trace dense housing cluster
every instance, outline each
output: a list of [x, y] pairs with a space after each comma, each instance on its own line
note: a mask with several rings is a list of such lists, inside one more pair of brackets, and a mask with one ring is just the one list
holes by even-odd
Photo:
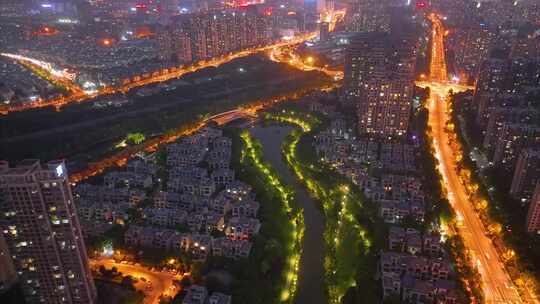
[[422, 181], [418, 174], [415, 153], [418, 149], [418, 145], [370, 138], [356, 138], [348, 127], [344, 119], [338, 115], [332, 115], [330, 127], [315, 136], [314, 148], [321, 161], [335, 168], [338, 172], [347, 177], [362, 190], [366, 199], [377, 206], [379, 216], [389, 226], [388, 242], [386, 247], [380, 252], [379, 269], [383, 293], [383, 298], [398, 297], [405, 302], [426, 302], [441, 301], [445, 303], [458, 303], [456, 275], [452, 268], [449, 256], [443, 246], [444, 239], [436, 222], [430, 223], [430, 227], [425, 231], [407, 227], [411, 222], [422, 223], [426, 220], [426, 210], [431, 209], [434, 202], [427, 201], [422, 187]]

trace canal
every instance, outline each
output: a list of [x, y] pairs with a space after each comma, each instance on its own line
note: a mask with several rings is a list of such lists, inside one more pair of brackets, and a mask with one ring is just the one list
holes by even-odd
[[327, 304], [324, 286], [324, 240], [323, 235], [325, 222], [324, 217], [320, 210], [317, 206], [317, 202], [312, 199], [303, 185], [299, 183], [294, 174], [288, 167], [282, 156], [281, 150], [282, 142], [289, 133], [296, 128], [289, 126], [281, 125], [265, 126], [257, 125], [249, 131], [252, 136], [261, 142], [263, 149], [263, 158], [270, 163], [273, 168], [278, 172], [283, 179], [284, 183], [291, 186], [295, 189], [297, 200], [303, 209], [305, 228], [303, 250], [300, 260], [300, 265], [297, 290], [295, 301], [296, 304]]

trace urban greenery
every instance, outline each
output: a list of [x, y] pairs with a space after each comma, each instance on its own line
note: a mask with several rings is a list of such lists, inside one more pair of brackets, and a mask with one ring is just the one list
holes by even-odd
[[[300, 91], [309, 91], [332, 82], [321, 73], [296, 71], [285, 64], [275, 64], [258, 55], [236, 60], [217, 68], [210, 68], [182, 76], [185, 84], [172, 91], [163, 91], [148, 97], [139, 97], [133, 92], [128, 93], [128, 98], [135, 101], [131, 104], [118, 108], [92, 109], [92, 102], [70, 105], [59, 112], [52, 108], [45, 108], [11, 113], [0, 118], [0, 158], [15, 160], [27, 158], [51, 159], [60, 157], [69, 159], [71, 164], [78, 162], [80, 166], [118, 152], [114, 145], [125, 137], [127, 133], [138, 132], [145, 134], [148, 140], [165, 133], [182, 124], [193, 124], [206, 116], [233, 109], [241, 105], [256, 103], [262, 99], [277, 98], [282, 95]], [[238, 66], [251, 66], [238, 78]], [[27, 149], [29, 143], [33, 145], [34, 149]], [[222, 77], [233, 73], [235, 77]], [[200, 79], [210, 80], [203, 83]]]
[[459, 278], [461, 290], [470, 301], [476, 301], [482, 303], [483, 297], [480, 275], [474, 265], [472, 258], [465, 248], [463, 240], [457, 232], [458, 229], [454, 213], [446, 196], [446, 191], [443, 179], [438, 170], [438, 161], [435, 157], [435, 152], [432, 142], [431, 129], [428, 123], [428, 110], [424, 107], [420, 107], [414, 116], [414, 123], [421, 138], [420, 143], [420, 168], [423, 175], [424, 190], [433, 203], [433, 208], [428, 213], [427, 219], [438, 220], [441, 228], [448, 238], [445, 245], [454, 263], [456, 272]]
[[254, 244], [251, 255], [248, 259], [236, 261], [233, 273], [236, 279], [232, 289], [232, 295], [238, 303], [292, 303], [296, 289], [299, 259], [301, 255], [304, 223], [303, 216], [296, 203], [293, 189], [285, 185], [282, 180], [273, 168], [262, 160], [262, 152], [260, 143], [253, 139], [246, 130], [240, 133], [237, 129], [226, 129], [226, 134], [233, 139], [233, 149], [232, 166], [237, 173], [237, 178], [251, 185], [260, 204], [259, 217], [262, 223], [261, 231], [253, 239]]
[[128, 133], [127, 137], [126, 135], [126, 140], [128, 143], [139, 144], [140, 144], [145, 141], [146, 138], [145, 138], [144, 134], [140, 133], [141, 132], [138, 132], [134, 133]]
[[305, 113], [283, 109], [279, 112], [267, 113], [265, 119], [292, 124], [300, 127], [302, 131], [293, 131], [284, 142], [282, 148], [283, 154], [287, 163], [300, 181], [304, 184], [316, 201], [320, 202], [326, 221], [324, 236], [325, 242], [325, 259], [324, 263], [327, 292], [330, 303], [340, 303], [348, 292], [354, 293], [358, 291], [357, 287], [362, 288], [363, 300], [367, 302], [374, 302], [378, 300], [376, 283], [373, 278], [377, 259], [370, 229], [365, 225], [366, 215], [372, 219], [374, 214], [366, 210], [362, 195], [359, 190], [349, 181], [332, 170], [320, 164], [315, 157], [312, 144], [313, 134], [319, 130], [323, 124], [320, 119]]
[[[482, 172], [471, 158], [471, 153], [475, 146], [480, 146], [480, 140], [483, 134], [478, 134], [471, 105], [467, 103], [463, 95], [454, 95], [449, 99], [452, 112], [451, 120], [446, 127], [451, 128], [456, 134], [456, 141], [462, 149], [462, 157], [458, 165], [461, 175], [469, 179], [472, 186], [469, 190], [469, 194], [476, 210], [479, 214], [483, 223], [487, 228], [489, 235], [494, 241], [508, 271], [520, 293], [524, 293], [526, 289], [538, 290], [538, 271], [540, 264], [540, 239], [527, 233], [525, 229], [524, 219], [528, 210], [508, 194], [510, 180], [497, 178], [502, 173], [506, 175], [512, 174], [496, 166], [487, 168]], [[516, 252], [511, 247], [515, 248]]]

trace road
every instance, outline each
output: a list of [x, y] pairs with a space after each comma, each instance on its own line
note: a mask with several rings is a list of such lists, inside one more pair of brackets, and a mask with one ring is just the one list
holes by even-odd
[[[103, 266], [108, 269], [115, 267], [124, 275], [129, 275], [139, 280], [134, 286], [141, 291], [145, 294], [144, 304], [158, 304], [160, 295], [174, 297], [178, 291], [178, 287], [174, 286], [173, 281], [176, 280], [180, 280], [182, 276], [173, 274], [168, 272], [152, 271], [149, 269], [138, 264], [133, 265], [129, 264], [124, 264], [118, 263], [111, 259], [94, 259], [90, 260], [90, 267], [96, 270], [101, 266]], [[145, 278], [146, 282], [140, 279]]]
[[[229, 62], [233, 60], [273, 49], [292, 46], [316, 37], [317, 33], [313, 32], [292, 38], [288, 40], [280, 41], [270, 45], [239, 51], [225, 56], [204, 61], [200, 61], [188, 66], [173, 67], [169, 69], [165, 69], [123, 80], [121, 85], [117, 87], [108, 86], [101, 89], [97, 92], [90, 93], [86, 93], [79, 89], [73, 92], [69, 95], [52, 99], [13, 105], [1, 106], [0, 113], [6, 114], [10, 112], [22, 111], [34, 108], [48, 107], [52, 106], [58, 109], [68, 104], [90, 100], [96, 97], [118, 93], [125, 93], [129, 90], [147, 85], [163, 82], [180, 77], [186, 74], [210, 67], [216, 67]], [[50, 75], [51, 80], [59, 81], [59, 76], [54, 72], [50, 71], [55, 71], [49, 63], [41, 62], [34, 59], [20, 56], [16, 54], [2, 53], [0, 55], [17, 60], [22, 63], [29, 64], [34, 68]]]
[[[164, 103], [158, 104], [153, 104], [147, 107], [127, 110], [112, 115], [79, 122], [70, 124], [66, 124], [59, 127], [51, 128], [20, 135], [2, 138], [0, 140], [0, 144], [7, 144], [31, 140], [45, 136], [49, 136], [75, 130], [82, 128], [98, 125], [103, 125], [107, 123], [113, 122], [126, 117], [133, 117], [138, 116], [144, 113], [151, 114], [168, 110], [170, 108], [176, 107], [184, 103], [190, 103], [194, 101], [194, 99], [173, 99]], [[254, 84], [219, 92], [218, 94], [213, 93], [201, 96], [202, 99], [208, 99], [213, 98], [217, 99], [237, 93], [240, 93], [246, 90], [266, 86], [278, 86], [286, 82], [290, 81], [290, 77], [286, 79], [277, 79], [266, 82], [261, 82]]]
[[[216, 67], [236, 59], [262, 52], [284, 48], [288, 48], [314, 38], [317, 36], [318, 32], [311, 32], [288, 39], [279, 41], [269, 45], [244, 50], [232, 53], [228, 55], [213, 59], [200, 61], [188, 66], [182, 66], [169, 68], [140, 75], [127, 79], [122, 80], [122, 84], [117, 87], [106, 86], [95, 92], [85, 92], [73, 83], [72, 75], [67, 75], [54, 68], [52, 64], [34, 59], [22, 56], [18, 54], [0, 53], [0, 56], [8, 57], [30, 66], [35, 69], [49, 75], [50, 80], [54, 82], [60, 82], [70, 90], [71, 94], [48, 100], [42, 100], [21, 104], [14, 105], [0, 106], [0, 114], [5, 114], [16, 111], [23, 111], [28, 109], [53, 106], [59, 109], [67, 104], [86, 101], [99, 96], [108, 95], [118, 93], [125, 93], [131, 89], [144, 86], [150, 84], [158, 83], [181, 77], [182, 75], [200, 70], [209, 67]], [[329, 23], [329, 31], [333, 31], [338, 23], [344, 19], [347, 10], [343, 9], [324, 12], [321, 17], [323, 21]]]
[[294, 47], [284, 47], [282, 48], [275, 48], [270, 51], [269, 56], [270, 60], [280, 63], [284, 63], [288, 64], [293, 67], [303, 71], [316, 71], [321, 72], [332, 78], [336, 81], [343, 79], [344, 73], [342, 70], [337, 70], [331, 69], [327, 67], [319, 67], [314, 64], [314, 59], [310, 57], [303, 59], [294, 51]]
[[[173, 132], [165, 134], [162, 136], [148, 140], [139, 145], [127, 148], [101, 160], [91, 164], [85, 169], [79, 172], [70, 174], [70, 183], [77, 183], [90, 177], [98, 174], [102, 172], [106, 169], [115, 166], [122, 166], [126, 164], [128, 160], [136, 154], [143, 151], [151, 152], [155, 151], [159, 145], [173, 142], [179, 138], [193, 133], [205, 126], [210, 120], [204, 119], [193, 124], [182, 127]], [[239, 111], [232, 117], [228, 117], [228, 119], [236, 119], [240, 117], [240, 112], [244, 112], [243, 115], [248, 116], [253, 116], [258, 111], [265, 108], [271, 107], [276, 104], [285, 101], [298, 99], [300, 97], [315, 90], [327, 92], [338, 87], [338, 84], [326, 85], [326, 84], [316, 88], [305, 88], [283, 95], [270, 97], [266, 99], [254, 101], [248, 105], [238, 107], [234, 110]], [[214, 119], [226, 113], [226, 112], [214, 115]], [[222, 118], [218, 123], [225, 123]]]
[[439, 161], [439, 171], [443, 177], [449, 200], [451, 205], [462, 220], [459, 229], [459, 233], [463, 239], [466, 247], [471, 253], [482, 278], [482, 285], [486, 303], [522, 303], [521, 299], [500, 258], [491, 239], [487, 237], [487, 232], [475, 210], [457, 173], [455, 153], [449, 143], [449, 139], [444, 127], [449, 118], [447, 106], [444, 95], [433, 92], [428, 104], [429, 114], [429, 125], [432, 131], [436, 156]]
[[436, 157], [439, 163], [438, 169], [442, 176], [449, 202], [458, 216], [459, 223], [458, 232], [462, 238], [466, 248], [471, 254], [474, 262], [480, 273], [485, 302], [489, 304], [502, 303], [523, 303], [521, 298], [508, 273], [491, 239], [487, 237], [487, 231], [480, 219], [466, 191], [465, 182], [461, 180], [456, 169], [457, 162], [456, 153], [450, 145], [449, 135], [445, 129], [446, 122], [450, 120], [446, 98], [451, 90], [457, 92], [469, 89], [465, 86], [449, 82], [447, 73], [444, 43], [445, 30], [438, 16], [430, 13], [429, 18], [433, 25], [432, 36], [432, 50], [430, 68], [430, 81], [419, 82], [417, 85], [430, 88], [430, 97], [427, 104], [429, 115], [428, 123], [431, 129]]

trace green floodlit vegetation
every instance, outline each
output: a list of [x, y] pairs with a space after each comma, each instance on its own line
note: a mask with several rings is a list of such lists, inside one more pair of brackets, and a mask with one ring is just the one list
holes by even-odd
[[350, 182], [329, 168], [323, 166], [316, 160], [310, 140], [315, 130], [319, 130], [322, 124], [321, 120], [309, 114], [287, 110], [281, 112], [267, 113], [265, 119], [292, 124], [300, 127], [302, 131], [293, 131], [283, 144], [282, 150], [287, 163], [300, 181], [304, 184], [311, 194], [320, 204], [325, 217], [326, 223], [324, 235], [325, 243], [325, 278], [329, 303], [341, 303], [348, 292], [354, 291], [356, 286], [361, 287], [363, 291], [361, 293], [367, 304], [378, 300], [376, 291], [377, 287], [373, 278], [376, 268], [376, 250], [367, 228], [363, 226], [365, 222], [359, 218], [360, 214], [365, 213], [362, 195]]
[[126, 136], [126, 140], [131, 143], [136, 144], [140, 144], [145, 141], [146, 138], [145, 138], [144, 134], [140, 133], [130, 133]]
[[[260, 143], [252, 138], [247, 131], [243, 131], [239, 136], [242, 148], [240, 152], [240, 166], [242, 170], [240, 178], [252, 185], [257, 193], [263, 192], [270, 193], [270, 196], [258, 197], [261, 202], [263, 227], [261, 234], [267, 234], [270, 239], [264, 246], [264, 251], [269, 252], [269, 258], [283, 257], [281, 263], [269, 265], [269, 272], [275, 274], [279, 271], [277, 280], [271, 286], [275, 293], [270, 303], [292, 303], [295, 295], [297, 284], [299, 261], [301, 254], [304, 224], [303, 216], [295, 202], [293, 189], [284, 185], [279, 176], [273, 168], [262, 160], [262, 151]], [[257, 294], [262, 292], [255, 287], [253, 291]], [[255, 285], [259, 282], [249, 282]], [[277, 247], [270, 251], [270, 247]]]
[[[116, 153], [118, 143], [124, 140], [127, 133], [142, 132], [148, 140], [175, 131], [181, 126], [193, 125], [208, 116], [250, 105], [316, 90], [334, 83], [322, 73], [298, 71], [285, 64], [277, 64], [269, 60], [264, 55], [260, 54], [234, 60], [217, 68], [209, 68], [185, 75], [181, 78], [184, 84], [178, 86], [173, 91], [162, 90], [151, 96], [141, 97], [135, 89], [122, 96], [110, 96], [86, 102], [69, 104], [58, 111], [52, 107], [41, 108], [12, 113], [0, 117], [0, 157], [15, 161], [27, 158], [54, 159], [59, 157], [69, 159], [72, 167], [77, 169]], [[95, 108], [95, 102], [126, 97], [130, 102], [120, 107]], [[240, 67], [246, 68], [246, 73], [237, 73]], [[198, 82], [209, 77], [212, 81]], [[28, 150], [30, 143], [35, 149]]]

